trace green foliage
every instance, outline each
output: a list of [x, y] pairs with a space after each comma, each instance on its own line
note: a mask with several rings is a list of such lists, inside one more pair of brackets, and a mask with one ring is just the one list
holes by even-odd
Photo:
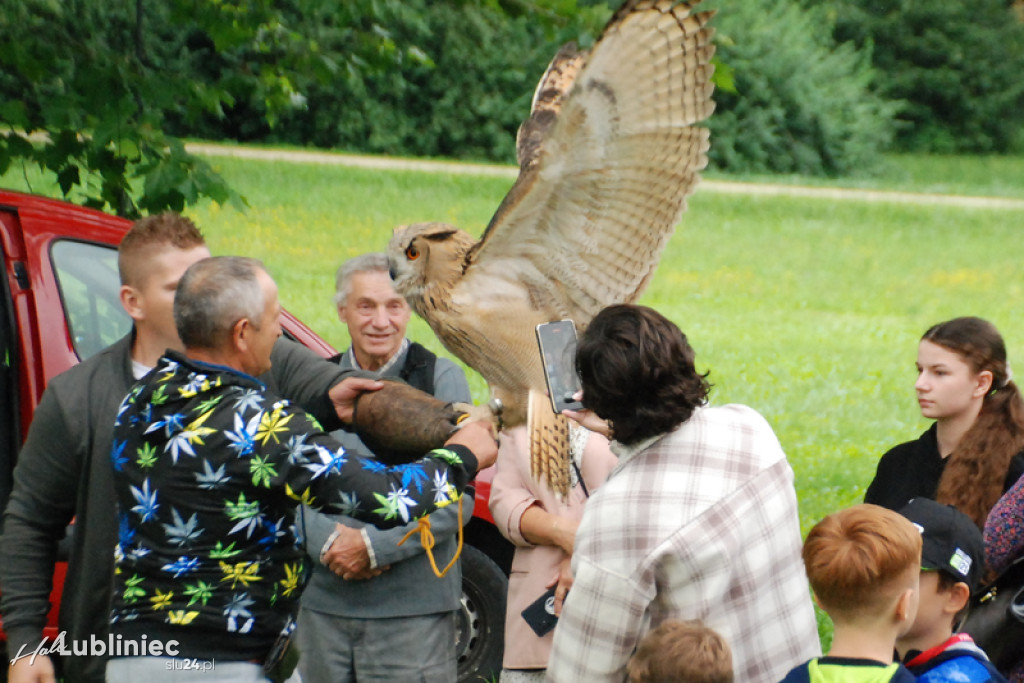
[[[289, 114], [277, 129], [252, 130], [230, 119], [201, 130], [200, 134], [398, 155], [513, 161], [515, 133], [527, 112], [535, 83], [560, 44], [572, 39], [588, 47], [612, 13], [607, 3], [548, 0], [534, 2], [414, 1], [377, 3], [371, 35], [382, 38], [377, 50], [393, 55], [395, 60], [376, 65], [363, 59], [359, 69], [340, 70], [326, 83], [311, 82], [304, 89], [309, 106]], [[870, 70], [865, 54], [847, 46], [835, 48], [821, 13], [807, 13], [790, 0], [774, 0], [768, 3], [728, 5], [719, 13], [718, 110], [711, 123], [715, 135], [711, 155], [716, 166], [730, 171], [841, 174], [870, 165], [889, 139], [892, 109], [869, 91]], [[305, 0], [324, 19], [308, 24], [325, 54], [343, 54], [348, 48], [347, 33], [323, 27], [341, 27], [366, 17], [354, 17], [319, 0]]]
[[[510, 4], [508, 8], [488, 2], [412, 0], [379, 4], [377, 19], [387, 30], [389, 49], [395, 50], [396, 60], [385, 67], [343, 72], [326, 84], [310, 83], [308, 108], [287, 117], [286, 124], [266, 136], [267, 141], [341, 148], [354, 151], [419, 156], [436, 156], [513, 161], [515, 133], [520, 122], [527, 116], [534, 86], [560, 44], [571, 39], [589, 43], [610, 14], [606, 7], [578, 8], [573, 0]], [[329, 50], [340, 51], [345, 46], [335, 40]]]
[[842, 175], [873, 168], [891, 138], [894, 107], [871, 89], [872, 72], [867, 51], [833, 43], [827, 14], [820, 9], [805, 10], [791, 0], [768, 0], [764, 2], [723, 4], [715, 21], [718, 31], [718, 57], [734, 71], [736, 92], [716, 91], [717, 110], [708, 122], [712, 132], [711, 165], [723, 171], [748, 173], [796, 173], [818, 175]]
[[838, 0], [822, 0], [829, 5], [836, 5], [836, 38], [871, 47], [882, 92], [891, 99], [905, 102], [896, 139], [902, 149], [944, 153], [965, 152], [980, 153], [1005, 152], [1024, 149], [1024, 120], [1020, 115], [1024, 102], [1024, 20], [1013, 12], [1007, 0], [977, 0], [973, 2], [937, 2], [926, 0]]
[[[270, 118], [296, 98], [286, 69], [306, 65], [315, 54], [300, 35], [287, 30], [269, 0], [220, 1], [179, 0], [163, 3], [87, 0], [27, 0], [5, 3], [0, 16], [0, 119], [0, 172], [15, 164], [37, 165], [56, 174], [63, 194], [95, 207], [108, 207], [125, 216], [168, 208], [179, 210], [205, 196], [220, 202], [241, 200], [205, 161], [187, 153], [180, 142], [163, 131], [168, 118], [190, 122], [203, 113], [218, 115], [241, 98], [259, 98]], [[212, 78], [198, 77], [217, 58], [234, 66]]]
[[[202, 160], [185, 152], [177, 138], [192, 137], [285, 143], [400, 155], [513, 161], [516, 128], [526, 115], [535, 83], [560, 44], [572, 39], [588, 47], [619, 0], [286, 0], [168, 0], [159, 4], [135, 0], [5, 0], [0, 17], [0, 168], [37, 166], [53, 173], [66, 197], [128, 215], [193, 204], [201, 198], [245, 202]], [[712, 168], [731, 173], [798, 173], [834, 176], [871, 172], [895, 135], [909, 149], [1001, 151], [1024, 145], [1024, 124], [1018, 114], [1024, 102], [1024, 29], [1000, 0], [963, 4], [902, 0], [866, 6], [852, 0], [767, 0], [758, 3], [705, 0], [700, 9], [718, 7], [717, 110], [712, 119]], [[897, 107], [903, 127], [895, 129]]]

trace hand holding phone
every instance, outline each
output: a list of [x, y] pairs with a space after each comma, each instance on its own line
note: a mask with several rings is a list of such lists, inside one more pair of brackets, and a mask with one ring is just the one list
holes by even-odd
[[556, 626], [558, 618], [554, 612], [556, 584], [549, 589], [539, 598], [522, 611], [522, 617], [539, 637], [543, 637]]
[[536, 333], [540, 349], [547, 387], [553, 410], [558, 415], [565, 409], [578, 411], [583, 408], [582, 403], [573, 397], [582, 390], [575, 368], [576, 338], [575, 324], [568, 319], [541, 324], [536, 327]]

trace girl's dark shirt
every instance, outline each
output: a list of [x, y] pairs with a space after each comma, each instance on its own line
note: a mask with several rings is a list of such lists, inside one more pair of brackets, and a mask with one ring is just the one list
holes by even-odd
[[[947, 460], [940, 456], [937, 441], [937, 426], [934, 422], [918, 439], [898, 445], [890, 450], [880, 459], [875, 476], [867, 490], [864, 502], [875, 504], [894, 510], [899, 510], [914, 497], [923, 497], [934, 499]], [[1004, 493], [1024, 474], [1024, 451], [1014, 456], [1010, 463], [1004, 483]]]

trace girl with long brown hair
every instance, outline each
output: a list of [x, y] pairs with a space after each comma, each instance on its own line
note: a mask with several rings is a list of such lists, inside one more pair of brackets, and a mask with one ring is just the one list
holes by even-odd
[[864, 501], [898, 509], [915, 496], [923, 496], [956, 506], [982, 527], [991, 507], [1024, 473], [1024, 400], [1013, 378], [1002, 337], [990, 322], [977, 317], [962, 317], [934, 325], [923, 336], [919, 344], [917, 363], [918, 375], [915, 388], [922, 415], [937, 421], [917, 440], [899, 445], [883, 455]]

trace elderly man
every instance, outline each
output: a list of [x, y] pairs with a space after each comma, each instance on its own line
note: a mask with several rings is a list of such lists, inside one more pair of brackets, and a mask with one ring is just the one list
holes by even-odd
[[553, 681], [623, 682], [630, 655], [645, 632], [669, 619], [699, 619], [725, 637], [733, 651], [735, 679], [747, 683], [776, 683], [793, 667], [820, 654], [815, 617], [801, 558], [801, 539], [792, 471], [769, 424], [751, 408], [739, 405], [706, 407], [709, 384], [694, 367], [694, 353], [679, 328], [650, 308], [621, 304], [604, 309], [592, 321], [578, 344], [576, 362], [587, 412], [566, 414], [613, 438], [619, 462], [602, 487], [591, 496], [578, 529], [572, 563], [575, 579], [556, 630], [547, 676]]
[[[186, 271], [175, 296], [174, 319], [186, 353], [168, 351], [123, 401], [115, 427], [111, 460], [120, 521], [110, 635], [118, 643], [107, 666], [107, 681], [167, 681], [200, 662], [210, 663], [203, 680], [262, 681], [290, 634], [307, 567], [294, 521], [298, 502], [386, 525], [400, 524], [455, 501], [478, 467], [492, 463], [497, 449], [489, 425], [471, 421], [425, 459], [391, 469], [346, 452], [307, 413], [270, 392], [255, 377], [271, 368], [271, 350], [281, 332], [277, 286], [258, 261], [235, 256], [200, 260]], [[418, 490], [407, 481], [431, 482]]]
[[[296, 636], [302, 655], [298, 666], [304, 683], [338, 683], [411, 680], [450, 683], [457, 678], [455, 615], [461, 596], [461, 570], [457, 562], [444, 577], [438, 579], [417, 534], [398, 546], [410, 527], [379, 529], [348, 517], [325, 515], [304, 507], [305, 532], [308, 551], [315, 561], [311, 581], [302, 599]], [[393, 289], [385, 254], [370, 253], [348, 260], [337, 270], [335, 302], [340, 320], [346, 325], [353, 344], [336, 359], [343, 369], [367, 369], [382, 378], [398, 378], [446, 402], [470, 402], [470, 394], [465, 375], [458, 366], [404, 337], [411, 313], [407, 302]], [[459, 514], [453, 505], [429, 516], [435, 541], [434, 562], [440, 570], [454, 557]], [[335, 435], [350, 452], [369, 452], [356, 434], [336, 431]], [[469, 521], [473, 499], [465, 498], [463, 522]]]

